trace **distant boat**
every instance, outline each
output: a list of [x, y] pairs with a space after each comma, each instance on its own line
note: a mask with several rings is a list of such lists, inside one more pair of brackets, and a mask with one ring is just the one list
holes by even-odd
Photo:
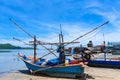
[[[120, 57], [116, 58], [106, 58], [106, 54], [107, 54], [105, 50], [104, 50], [104, 58], [102, 59], [97, 59], [91, 60], [87, 60], [88, 64], [88, 66], [100, 67], [113, 68], [120, 68]], [[104, 49], [105, 49], [105, 45], [104, 47]], [[105, 44], [105, 40], [104, 43]]]
[[88, 66], [100, 67], [113, 68], [120, 68], [120, 60], [108, 60], [110, 61], [102, 60], [88, 60]]

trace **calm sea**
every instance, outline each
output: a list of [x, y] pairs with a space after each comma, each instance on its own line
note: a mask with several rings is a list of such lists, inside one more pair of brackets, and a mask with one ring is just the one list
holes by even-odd
[[[0, 50], [0, 76], [3, 74], [13, 71], [20, 70], [25, 67], [26, 67], [24, 63], [24, 62], [19, 59], [18, 58], [18, 53], [20, 53], [27, 56], [33, 56], [33, 50], [23, 50], [19, 49], [21, 50], [17, 49], [11, 50], [12, 49], [8, 50], [10, 49], [5, 50], [1, 49], [3, 50]], [[37, 50], [37, 56], [40, 57], [48, 53], [47, 51], [43, 50]], [[56, 57], [52, 54], [50, 54], [47, 56], [43, 58], [48, 59], [54, 58]], [[119, 56], [114, 55], [114, 58], [116, 56], [117, 57]], [[59, 55], [57, 54], [56, 54], [57, 56]]]
[[[17, 70], [19, 70], [25, 67], [24, 61], [23, 63], [19, 58], [18, 60], [18, 53], [20, 53], [24, 55], [25, 54], [27, 56], [32, 56], [33, 54], [33, 50], [12, 50], [6, 49], [8, 50], [0, 50], [0, 75], [2, 75], [2, 74]], [[39, 57], [47, 53], [46, 52], [46, 51], [41, 50], [37, 50], [38, 55]], [[48, 54], [50, 55], [45, 57], [47, 59], [49, 59], [55, 56], [51, 54]]]

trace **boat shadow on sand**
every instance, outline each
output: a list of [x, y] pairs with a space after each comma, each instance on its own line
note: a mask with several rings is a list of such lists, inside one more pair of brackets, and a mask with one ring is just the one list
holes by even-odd
[[[84, 77], [80, 77], [72, 78], [60, 77], [55, 77], [44, 74], [41, 74], [37, 73], [33, 76], [39, 76], [44, 77], [55, 78], [68, 79], [83, 80], [92, 79], [96, 79], [94, 77], [88, 74], [85, 74]], [[19, 72], [23, 74], [31, 75], [33, 74], [30, 74], [29, 70], [19, 70]], [[85, 77], [87, 78], [84, 78]], [[30, 80], [31, 80], [31, 79], [30, 78]]]

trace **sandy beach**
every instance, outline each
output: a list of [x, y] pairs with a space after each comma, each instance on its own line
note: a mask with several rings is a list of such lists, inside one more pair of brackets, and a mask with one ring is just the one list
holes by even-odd
[[[88, 73], [87, 80], [119, 80], [120, 78], [119, 73], [120, 75], [120, 69], [116, 69], [104, 68], [88, 67], [86, 67], [85, 72], [87, 75]], [[43, 75], [39, 76], [32, 75], [28, 74], [28, 73], [27, 69], [21, 69], [23, 70], [15, 71], [11, 72], [7, 74], [4, 74], [4, 75], [0, 77], [0, 80], [77, 80], [79, 79], [75, 79], [63, 78], [56, 78]], [[80, 78], [79, 80], [81, 80]]]

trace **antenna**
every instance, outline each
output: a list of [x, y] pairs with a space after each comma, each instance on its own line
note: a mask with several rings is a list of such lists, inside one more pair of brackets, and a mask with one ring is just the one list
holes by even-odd
[[60, 32], [62, 36], [62, 28], [60, 23]]

